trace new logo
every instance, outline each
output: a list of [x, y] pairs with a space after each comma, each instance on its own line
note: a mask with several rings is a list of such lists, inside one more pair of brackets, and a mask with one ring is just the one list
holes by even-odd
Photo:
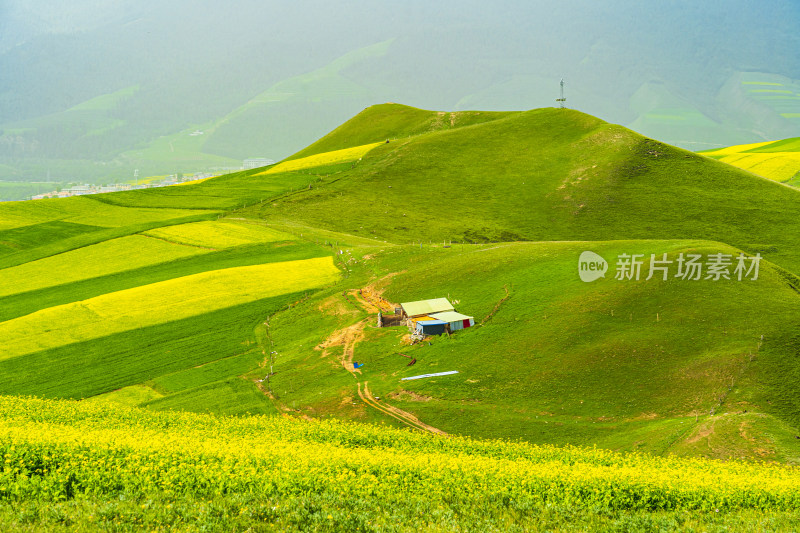
[[579, 275], [581, 280], [585, 282], [592, 282], [599, 278], [604, 277], [606, 272], [608, 269], [608, 263], [602, 256], [590, 251], [584, 251], [579, 258]]

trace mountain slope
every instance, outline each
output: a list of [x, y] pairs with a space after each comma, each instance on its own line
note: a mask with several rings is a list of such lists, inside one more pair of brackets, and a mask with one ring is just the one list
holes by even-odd
[[[797, 243], [798, 191], [698, 155], [646, 139], [626, 129], [576, 111], [551, 109], [506, 113], [442, 113], [386, 103], [367, 110], [284, 163], [187, 185], [46, 202], [0, 205], [0, 218], [10, 250], [1, 258], [0, 327], [14, 353], [0, 359], [2, 393], [78, 398], [91, 395], [92, 401], [233, 414], [280, 412], [427, 427], [451, 433], [565, 444], [594, 444], [607, 448], [718, 457], [764, 457], [793, 463], [800, 455], [795, 436], [800, 419], [793, 392], [799, 384], [795, 331], [800, 310]], [[446, 296], [480, 325], [428, 343], [408, 345], [405, 328], [374, 328], [376, 309], [363, 301], [362, 290], [398, 302]], [[279, 276], [209, 294], [202, 280], [257, 265], [280, 272], [304, 267], [325, 257], [326, 275], [317, 284], [312, 267], [300, 284], [281, 284]], [[611, 263], [606, 279], [584, 284], [577, 275], [578, 256], [591, 249]], [[675, 277], [683, 253], [702, 256], [703, 279], [692, 281]], [[638, 253], [643, 259], [641, 279], [615, 279], [621, 255]], [[719, 253], [731, 261], [728, 278], [710, 279], [707, 263]], [[666, 255], [673, 270], [668, 278], [645, 279], [653, 259]], [[754, 253], [762, 254], [759, 275], [736, 279], [735, 262], [754, 263]], [[131, 316], [130, 300], [136, 294], [148, 294], [149, 312]], [[406, 383], [400, 377], [456, 369], [460, 374]], [[51, 320], [65, 309], [81, 310], [83, 321]], [[100, 301], [109, 320], [99, 322], [90, 315]], [[331, 255], [342, 276], [333, 276]]]
[[[397, 106], [383, 106], [366, 111], [321, 140], [319, 148], [311, 148], [297, 155], [399, 137], [370, 151], [358, 164], [321, 179], [315, 187], [274, 202], [244, 210], [247, 215], [273, 220], [292, 220], [318, 227], [402, 243], [425, 241], [483, 242], [501, 240], [587, 240], [696, 238], [720, 241], [751, 251], [762, 251], [769, 259], [797, 273], [800, 269], [800, 216], [800, 192], [689, 152], [667, 145], [576, 111], [549, 108], [508, 114], [462, 128], [433, 130], [425, 121], [436, 121], [437, 113], [423, 114]], [[349, 132], [359, 130], [362, 123], [378, 125], [366, 135], [356, 137]], [[388, 112], [387, 126], [373, 115]], [[396, 124], [393, 117], [403, 117], [405, 124]], [[404, 138], [417, 130], [428, 132]]]

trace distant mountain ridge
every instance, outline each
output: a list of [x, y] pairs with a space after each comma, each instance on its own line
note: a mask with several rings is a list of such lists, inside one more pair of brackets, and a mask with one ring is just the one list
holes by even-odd
[[[505, 111], [550, 106], [558, 95], [558, 80], [566, 78], [567, 106], [629, 127], [647, 136], [694, 150], [800, 135], [799, 37], [794, 30], [800, 21], [800, 7], [789, 1], [772, 2], [769, 9], [756, 9], [743, 2], [666, 2], [653, 5], [628, 2], [601, 7], [587, 1], [568, 6], [510, 5], [495, 10], [475, 5], [466, 10], [456, 2], [411, 2], [406, 10], [359, 1], [333, 5], [308, 1], [293, 3], [243, 1], [226, 8], [194, 9], [188, 0], [168, 4], [122, 2], [111, 7], [94, 0], [80, 0], [68, 8], [46, 12], [39, 3], [11, 2], [0, 15], [0, 24], [16, 29], [0, 48], [0, 71], [11, 74], [0, 79], [0, 179], [41, 180], [49, 173], [57, 182], [130, 178], [137, 167], [144, 174], [165, 174], [231, 166], [248, 157], [280, 158], [297, 151], [364, 108], [379, 102], [400, 101], [428, 109]], [[103, 109], [80, 109], [99, 98], [114, 102]], [[187, 138], [197, 130], [205, 132], [200, 138]]]

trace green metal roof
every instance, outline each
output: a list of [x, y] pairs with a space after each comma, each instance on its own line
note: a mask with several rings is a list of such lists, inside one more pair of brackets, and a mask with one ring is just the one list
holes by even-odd
[[475, 318], [453, 311], [448, 311], [444, 312], [436, 313], [431, 315], [431, 318], [447, 322], [456, 322]]
[[446, 298], [439, 298], [435, 299], [402, 303], [400, 304], [406, 314], [410, 317], [426, 315], [448, 311], [454, 311], [453, 307]]

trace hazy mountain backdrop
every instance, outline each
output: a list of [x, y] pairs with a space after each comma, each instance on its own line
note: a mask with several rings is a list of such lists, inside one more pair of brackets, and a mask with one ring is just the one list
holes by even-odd
[[240, 166], [245, 157], [283, 158], [305, 146], [368, 105], [391, 101], [434, 110], [513, 110], [555, 106], [561, 77], [565, 78], [567, 105], [675, 145], [696, 150], [800, 135], [800, 4], [792, 0], [757, 2], [734, 0], [637, 2], [633, 0], [544, 2], [409, 1], [401, 2], [303, 0], [294, 2], [241, 0], [225, 3], [179, 0], [164, 3], [147, 0], [75, 0], [69, 3], [40, 0], [1, 0], [0, 5], [0, 180], [13, 180], [114, 181], [130, 180], [136, 168], [144, 175]]

